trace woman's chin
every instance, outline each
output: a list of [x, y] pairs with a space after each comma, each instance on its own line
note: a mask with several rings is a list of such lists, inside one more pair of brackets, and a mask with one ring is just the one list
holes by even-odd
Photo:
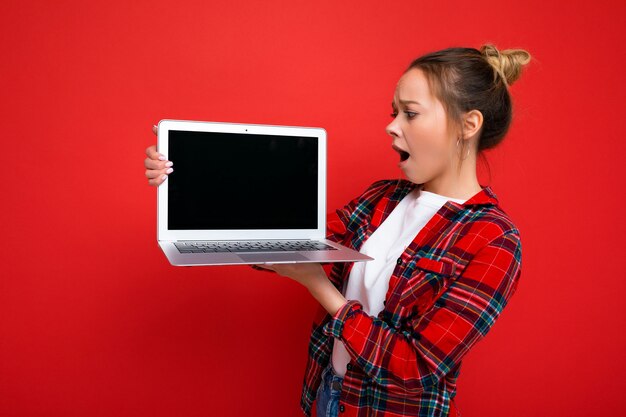
[[413, 171], [412, 173], [409, 166], [409, 169], [403, 169], [404, 176], [410, 181], [416, 184], [421, 184], [426, 182], [429, 180], [423, 175], [416, 175]]

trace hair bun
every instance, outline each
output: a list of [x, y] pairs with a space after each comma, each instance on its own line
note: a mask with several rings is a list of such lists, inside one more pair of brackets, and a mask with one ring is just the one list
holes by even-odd
[[480, 47], [480, 51], [487, 61], [494, 69], [494, 82], [496, 81], [498, 73], [507, 86], [510, 85], [520, 77], [522, 70], [522, 66], [527, 64], [531, 61], [531, 56], [526, 50], [520, 49], [507, 49], [500, 51], [492, 44], [486, 44]]

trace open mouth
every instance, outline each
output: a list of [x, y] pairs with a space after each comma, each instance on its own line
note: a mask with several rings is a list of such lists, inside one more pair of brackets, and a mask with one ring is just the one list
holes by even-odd
[[401, 163], [403, 161], [404, 161], [409, 158], [410, 154], [404, 150], [394, 145], [392, 145], [392, 147], [395, 151], [399, 153]]

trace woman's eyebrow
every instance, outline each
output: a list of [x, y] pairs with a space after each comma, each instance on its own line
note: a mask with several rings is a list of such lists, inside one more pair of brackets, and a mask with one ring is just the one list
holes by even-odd
[[[399, 100], [400, 102], [401, 103], [405, 105], [409, 103], [413, 103], [421, 106], [422, 105], [418, 102], [413, 100]], [[393, 100], [391, 103], [392, 108], [393, 107], [395, 107], [395, 104]]]

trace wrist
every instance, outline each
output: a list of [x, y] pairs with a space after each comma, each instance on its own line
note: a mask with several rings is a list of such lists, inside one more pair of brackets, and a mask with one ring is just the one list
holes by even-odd
[[347, 301], [341, 293], [331, 282], [326, 275], [323, 276], [311, 281], [308, 287], [309, 291], [321, 304], [331, 316], [334, 316], [336, 313]]

